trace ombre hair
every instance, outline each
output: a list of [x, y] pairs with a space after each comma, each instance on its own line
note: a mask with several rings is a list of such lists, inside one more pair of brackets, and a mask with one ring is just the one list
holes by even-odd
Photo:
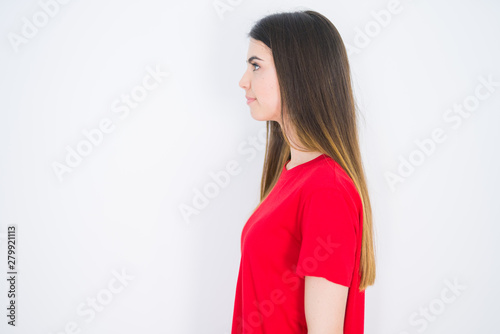
[[289, 138], [292, 133], [304, 146], [298, 150], [320, 152], [326, 154], [336, 161], [351, 178], [361, 198], [363, 209], [363, 219], [360, 270], [361, 277], [359, 290], [361, 291], [374, 284], [376, 273], [371, 204], [360, 152], [357, 125], [356, 105], [351, 85], [350, 67], [345, 46], [339, 33], [329, 19], [316, 11], [306, 10], [271, 14], [257, 21], [247, 36], [265, 44], [271, 50], [276, 70], [281, 97], [281, 125], [275, 121], [266, 121], [267, 134], [265, 156], [261, 185], [259, 206], [275, 185], [286, 162], [291, 159]]

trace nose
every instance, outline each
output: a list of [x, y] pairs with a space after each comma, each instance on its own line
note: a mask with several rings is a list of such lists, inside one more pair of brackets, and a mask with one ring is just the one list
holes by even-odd
[[247, 71], [245, 71], [242, 77], [239, 82], [239, 87], [240, 87], [245, 90], [248, 90], [249, 88], [249, 80], [247, 75]]

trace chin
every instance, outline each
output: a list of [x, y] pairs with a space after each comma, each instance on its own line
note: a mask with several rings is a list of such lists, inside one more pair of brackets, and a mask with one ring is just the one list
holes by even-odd
[[258, 113], [251, 112], [251, 114], [252, 118], [258, 121], [266, 121], [271, 120], [271, 117]]
[[273, 115], [270, 113], [262, 112], [262, 110], [254, 109], [251, 107], [250, 109], [252, 118], [258, 121], [268, 121], [273, 120]]

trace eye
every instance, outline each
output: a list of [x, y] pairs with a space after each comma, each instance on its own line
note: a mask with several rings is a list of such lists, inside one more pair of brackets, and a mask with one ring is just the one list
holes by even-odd
[[[260, 66], [259, 65], [255, 63], [251, 63], [251, 65], [253, 65], [255, 69], [255, 66], [258, 66], [260, 69]], [[252, 70], [254, 71], [257, 69]]]

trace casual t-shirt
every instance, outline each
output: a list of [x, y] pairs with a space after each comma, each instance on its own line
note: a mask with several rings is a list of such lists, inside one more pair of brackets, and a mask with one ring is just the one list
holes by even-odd
[[307, 333], [304, 303], [305, 276], [322, 277], [332, 282], [349, 287], [344, 322], [344, 333], [353, 334], [362, 334], [364, 329], [364, 310], [365, 292], [359, 292], [360, 277], [359, 272], [363, 214], [361, 199], [352, 181], [344, 170], [329, 155], [323, 154], [307, 162], [287, 170], [285, 165], [277, 182], [267, 197], [249, 218], [242, 230], [241, 239], [241, 257], [236, 290], [231, 334], [296, 334]]

